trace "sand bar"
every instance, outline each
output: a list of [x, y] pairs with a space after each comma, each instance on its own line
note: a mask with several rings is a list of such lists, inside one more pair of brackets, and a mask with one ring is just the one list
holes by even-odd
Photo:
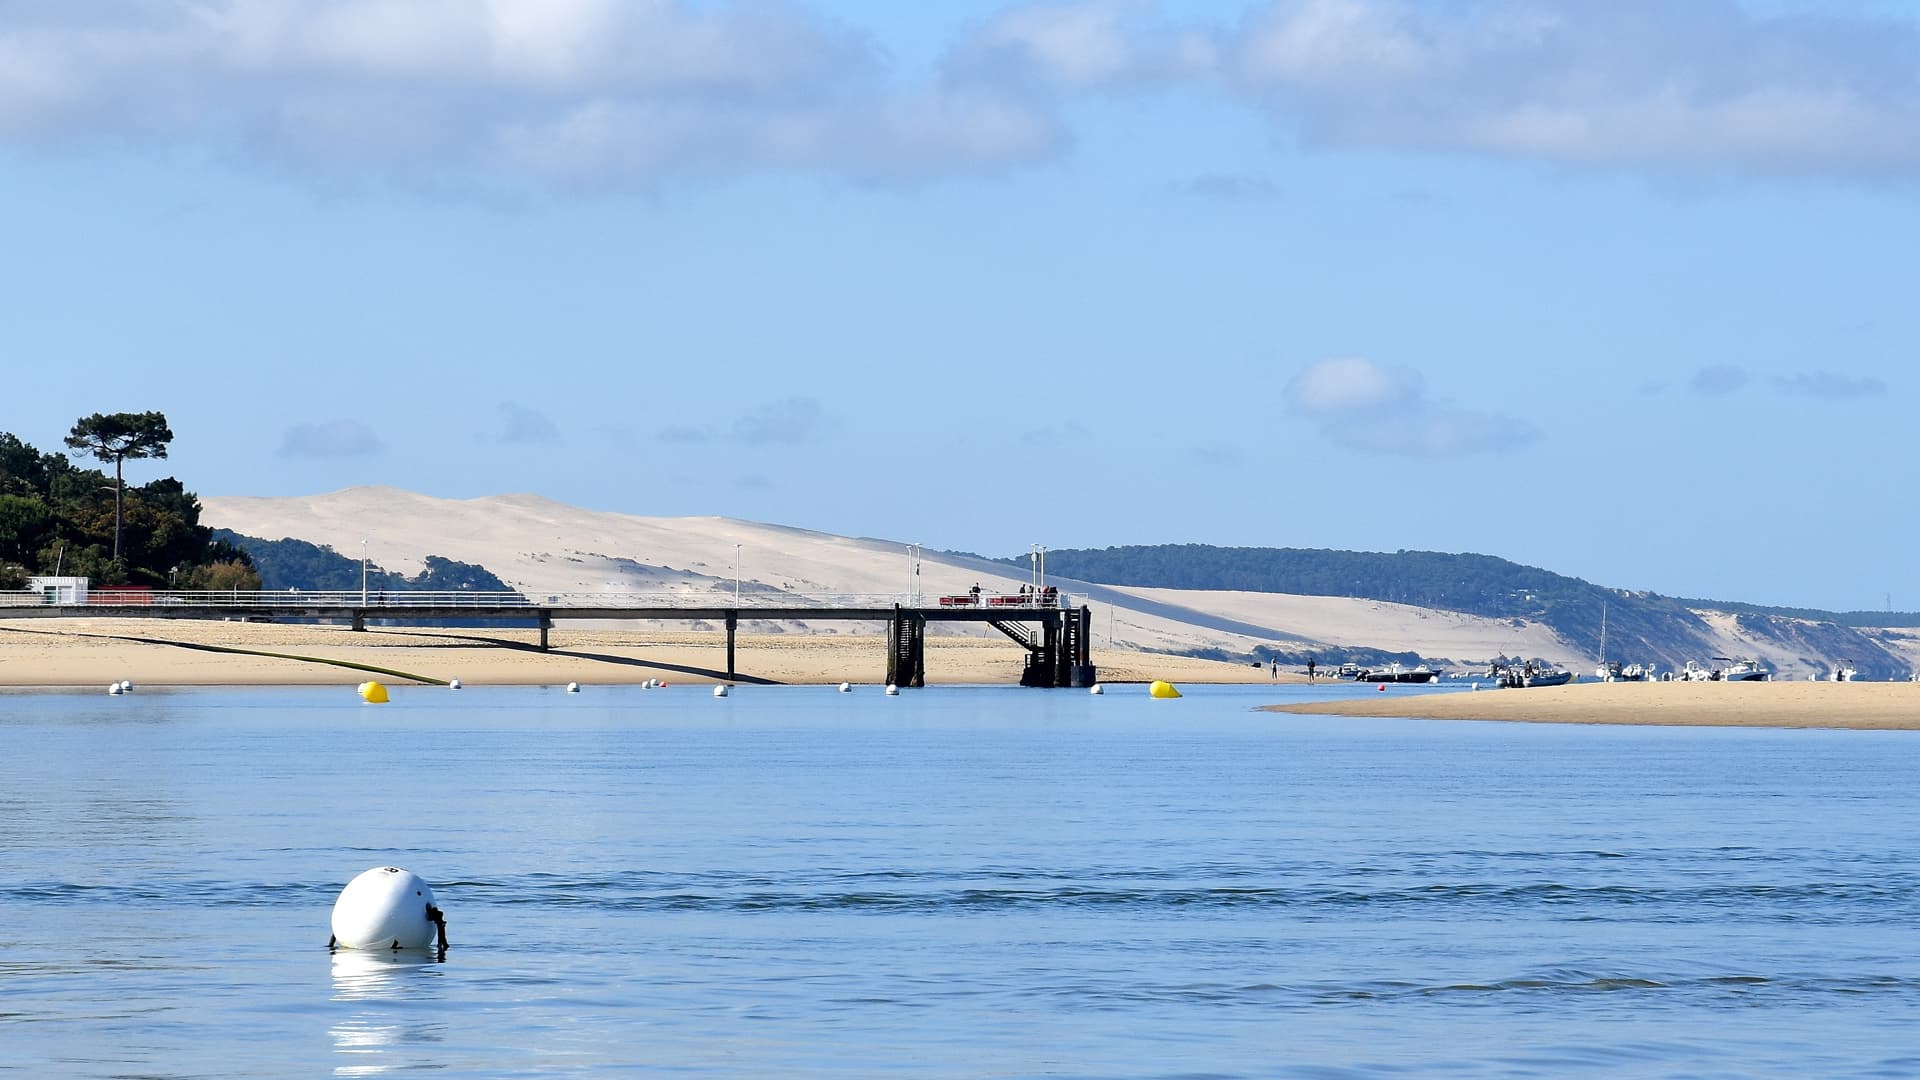
[[[353, 685], [372, 678], [391, 682], [460, 680], [465, 685], [637, 684], [649, 679], [696, 684], [726, 682], [725, 637], [720, 633], [553, 629], [548, 652], [539, 651], [537, 631], [371, 627], [362, 633], [331, 626], [191, 620], [77, 618], [0, 620], [0, 687], [102, 686], [125, 679], [139, 686], [253, 685]], [[738, 681], [800, 684], [880, 683], [887, 668], [884, 634], [742, 634], [735, 643]], [[933, 684], [1017, 684], [1025, 652], [1006, 639], [928, 637], [926, 677]], [[1199, 683], [1268, 682], [1266, 669], [1191, 658], [1095, 649], [1092, 656], [1102, 682], [1170, 681]]]
[[1592, 683], [1558, 687], [1429, 693], [1379, 693], [1352, 700], [1265, 706], [1266, 711], [1328, 715], [1599, 724], [1920, 730], [1920, 684], [1780, 682], [1762, 683]]

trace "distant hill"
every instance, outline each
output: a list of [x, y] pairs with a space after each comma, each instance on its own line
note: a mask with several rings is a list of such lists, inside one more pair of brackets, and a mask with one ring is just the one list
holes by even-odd
[[[1709, 657], [1719, 639], [1703, 612], [1724, 612], [1734, 617], [1739, 632], [1820, 666], [1823, 658], [1849, 657], [1866, 677], [1904, 676], [1910, 665], [1874, 630], [1920, 625], [1920, 615], [1909, 613], [1837, 613], [1687, 599], [1611, 588], [1492, 556], [1419, 551], [1363, 552], [1321, 549], [1226, 547], [1191, 544], [1055, 550], [1045, 554], [1048, 574], [1107, 585], [1151, 588], [1234, 591], [1369, 599], [1501, 619], [1543, 623], [1588, 657], [1599, 658], [1604, 618], [1607, 657], [1632, 661], [1655, 660], [1670, 668]], [[994, 560], [1013, 567], [1027, 566], [1027, 555]]]

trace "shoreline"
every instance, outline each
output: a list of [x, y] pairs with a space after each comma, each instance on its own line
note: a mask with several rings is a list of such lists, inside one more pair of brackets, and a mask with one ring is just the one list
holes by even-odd
[[1556, 687], [1408, 694], [1382, 694], [1347, 700], [1260, 706], [1263, 712], [1366, 717], [1576, 724], [1768, 728], [1818, 728], [1864, 730], [1920, 730], [1920, 684], [1901, 682], [1612, 683], [1588, 682]]
[[[568, 628], [564, 623], [550, 631], [551, 650], [542, 651], [532, 629], [373, 627], [359, 633], [343, 626], [174, 619], [89, 617], [65, 619], [0, 619], [0, 687], [20, 689], [100, 686], [126, 679], [138, 686], [356, 685], [372, 677], [396, 685], [437, 684], [458, 678], [464, 686], [581, 684], [636, 685], [651, 679], [699, 685], [726, 684], [726, 636], [714, 631]], [[796, 685], [883, 684], [886, 671], [885, 634], [743, 633], [736, 638], [734, 683]], [[1304, 676], [1284, 672], [1274, 681], [1267, 669], [1179, 656], [1095, 648], [1091, 654], [1101, 682], [1249, 683], [1304, 682]], [[929, 685], [1017, 684], [1026, 657], [1023, 649], [1006, 639], [932, 636], [927, 639], [926, 677]]]

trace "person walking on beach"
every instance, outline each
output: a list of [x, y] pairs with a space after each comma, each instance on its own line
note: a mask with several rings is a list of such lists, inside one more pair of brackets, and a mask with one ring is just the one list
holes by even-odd
[[1277, 659], [1273, 659], [1271, 662], [1271, 679], [1277, 681], [1277, 674], [1278, 666]]
[[1306, 665], [1306, 669], [1310, 682], [1315, 678], [1316, 664], [1314, 657], [1310, 656]]

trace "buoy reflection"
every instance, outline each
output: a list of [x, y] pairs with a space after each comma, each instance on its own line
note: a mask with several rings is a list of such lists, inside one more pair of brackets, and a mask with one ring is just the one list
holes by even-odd
[[371, 950], [334, 949], [331, 960], [335, 1002], [358, 1003], [361, 1007], [332, 1025], [328, 1030], [339, 1058], [333, 1072], [337, 1077], [368, 1077], [394, 1070], [419, 1068], [426, 1064], [406, 1049], [445, 1042], [445, 1025], [436, 1019], [425, 1018], [411, 1006], [437, 995], [435, 974], [445, 955], [435, 950]]

